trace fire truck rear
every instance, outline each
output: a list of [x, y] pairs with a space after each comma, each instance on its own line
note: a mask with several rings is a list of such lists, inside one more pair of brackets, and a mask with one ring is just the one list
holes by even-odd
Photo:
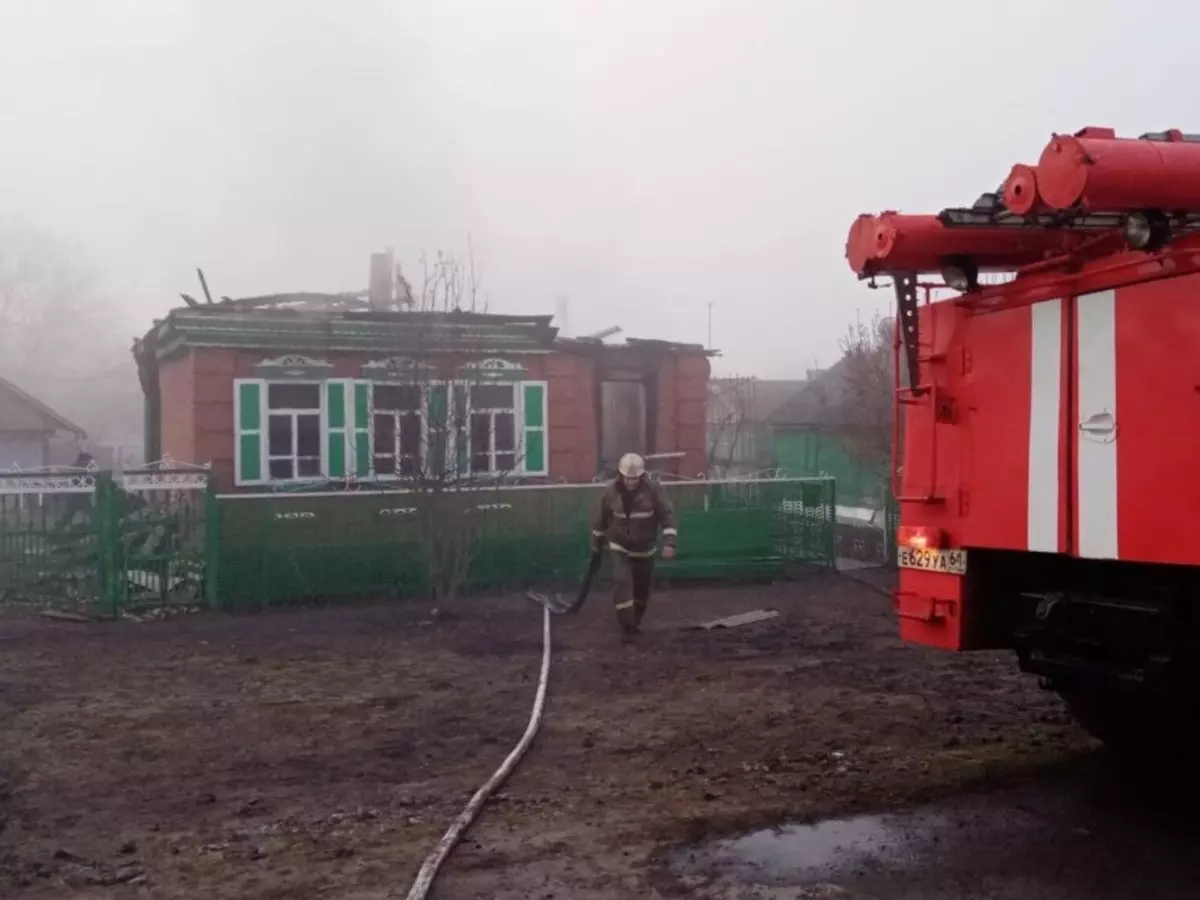
[[1200, 136], [1171, 131], [1123, 139], [1105, 127], [1052, 137], [1035, 165], [1015, 165], [999, 190], [935, 215], [861, 215], [851, 227], [846, 256], [859, 278], [891, 280], [897, 304], [894, 488], [900, 509], [898, 585], [893, 599], [904, 640], [950, 650], [1014, 649], [1021, 668], [1061, 694], [1085, 729], [1118, 748], [1147, 749], [1174, 747], [1193, 733], [1200, 676]]

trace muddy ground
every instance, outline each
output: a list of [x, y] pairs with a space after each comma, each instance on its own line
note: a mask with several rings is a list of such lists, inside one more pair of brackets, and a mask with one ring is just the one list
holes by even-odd
[[[111, 897], [371, 900], [405, 894], [420, 862], [474, 789], [492, 773], [525, 728], [541, 658], [541, 614], [528, 600], [518, 596], [468, 601], [435, 615], [425, 606], [280, 611], [251, 617], [205, 615], [164, 622], [80, 625], [33, 620], [0, 621], [0, 897]], [[1054, 697], [1019, 675], [1010, 655], [956, 656], [900, 646], [888, 598], [842, 575], [820, 575], [781, 585], [669, 590], [658, 595], [641, 642], [623, 647], [602, 591], [576, 619], [555, 619], [556, 644], [545, 723], [531, 754], [450, 861], [434, 895], [443, 898], [613, 898], [704, 894], [702, 886], [679, 883], [664, 863], [671, 845], [767, 823], [898, 807], [981, 785], [1015, 782], [1091, 752]], [[691, 624], [760, 607], [780, 609], [777, 620], [719, 633], [688, 629]]]

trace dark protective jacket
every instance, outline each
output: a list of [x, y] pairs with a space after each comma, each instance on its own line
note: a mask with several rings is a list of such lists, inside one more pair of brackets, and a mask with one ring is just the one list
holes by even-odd
[[620, 477], [611, 483], [604, 492], [593, 527], [593, 538], [595, 545], [606, 540], [612, 550], [625, 553], [633, 557], [649, 557], [656, 553], [658, 530], [661, 526], [664, 543], [674, 546], [677, 534], [675, 512], [665, 490], [657, 483], [643, 475], [635, 491], [626, 491]]

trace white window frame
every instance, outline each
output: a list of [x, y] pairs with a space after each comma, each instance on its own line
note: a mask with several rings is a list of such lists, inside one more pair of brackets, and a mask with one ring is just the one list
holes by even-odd
[[[509, 475], [519, 475], [524, 473], [523, 446], [524, 423], [523, 410], [524, 381], [472, 381], [458, 383], [466, 385], [467, 397], [466, 409], [467, 471], [464, 477], [481, 478]], [[498, 454], [495, 448], [496, 413], [511, 413], [513, 417], [513, 447], [511, 451], [500, 451], [500, 455], [511, 454], [514, 458], [514, 468], [505, 470], [495, 469], [495, 459]], [[489, 415], [488, 448], [489, 469], [482, 471], [474, 471], [474, 449], [471, 444], [472, 432], [472, 419], [476, 413]], [[491, 407], [475, 408], [471, 403], [471, 388], [478, 387], [509, 387], [512, 391], [512, 405], [508, 407]]]
[[[263, 379], [260, 398], [261, 431], [262, 437], [261, 447], [264, 481], [269, 484], [291, 484], [326, 480], [328, 476], [328, 430], [326, 392], [327, 380]], [[298, 415], [305, 414], [310, 415], [315, 411], [318, 415], [319, 427], [318, 474], [300, 476], [299, 471], [298, 437], [296, 424]], [[318, 394], [318, 408], [301, 408], [273, 409], [270, 405], [270, 389], [271, 385], [316, 386]], [[270, 416], [290, 414], [292, 418], [292, 453], [289, 457], [272, 455], [270, 449]], [[271, 461], [291, 459], [293, 463], [293, 478], [275, 478], [271, 472]]]
[[[398, 410], [377, 410], [375, 403], [375, 387], [412, 387], [414, 382], [368, 380], [360, 383], [369, 384], [368, 409], [368, 438], [370, 445], [370, 476], [383, 481], [400, 481], [413, 480], [414, 476], [401, 475], [398, 463], [401, 458], [399, 453]], [[394, 473], [379, 474], [376, 468], [377, 454], [375, 444], [374, 420], [377, 413], [392, 413], [395, 424], [395, 451], [393, 456], [397, 463]], [[419, 412], [421, 422], [420, 445], [421, 464], [418, 468], [418, 472], [423, 472], [428, 462], [429, 432], [429, 393], [431, 389], [448, 383], [440, 381], [427, 381], [417, 385], [421, 391], [421, 399]]]
[[[450, 428], [446, 449], [446, 475], [449, 480], [485, 479], [500, 477], [545, 477], [549, 471], [549, 417], [548, 383], [544, 380], [495, 381], [459, 379], [438, 379], [419, 382], [422, 394], [421, 413], [421, 473], [428, 472], [430, 447], [430, 427], [429, 402], [432, 389], [445, 387], [447, 396], [447, 415]], [[515, 467], [510, 470], [497, 470], [492, 468], [485, 472], [472, 472], [471, 433], [471, 417], [473, 412], [512, 412], [514, 419], [514, 447]], [[544, 455], [543, 468], [530, 473], [525, 463], [525, 389], [527, 385], [541, 386], [543, 400], [542, 427]], [[375, 387], [380, 386], [410, 387], [414, 382], [361, 379], [350, 383], [369, 384], [368, 423], [369, 458], [370, 462], [369, 477], [382, 481], [411, 481], [414, 477], [398, 474], [380, 474], [376, 468], [374, 418], [377, 411], [375, 404]], [[470, 392], [472, 387], [491, 384], [511, 386], [513, 391], [513, 407], [477, 409], [471, 405]], [[454, 421], [454, 395], [459, 388], [465, 391], [466, 401], [464, 426], [461, 434]], [[489, 462], [494, 467], [495, 421], [493, 414], [489, 423]], [[465, 471], [458, 471], [459, 448], [465, 439]]]

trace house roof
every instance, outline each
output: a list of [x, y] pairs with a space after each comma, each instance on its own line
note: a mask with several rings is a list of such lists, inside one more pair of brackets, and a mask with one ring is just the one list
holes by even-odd
[[748, 421], [759, 423], [767, 422], [775, 411], [794, 396], [808, 384], [807, 379], [766, 379], [712, 378], [710, 383], [713, 396], [717, 397], [726, 392], [740, 394], [745, 407], [742, 411]]
[[57, 432], [68, 432], [80, 437], [86, 437], [86, 432], [39, 400], [5, 379], [0, 378], [0, 432], [29, 432], [50, 434]]
[[382, 351], [423, 347], [433, 343], [444, 349], [472, 352], [543, 352], [553, 347], [557, 333], [550, 316], [510, 316], [462, 311], [434, 312], [371, 309], [360, 306], [316, 306], [311, 295], [286, 295], [298, 301], [293, 305], [260, 306], [239, 305], [239, 301], [174, 309], [134, 345], [135, 356], [161, 359], [184, 347], [202, 346], [283, 352]]
[[848, 390], [848, 361], [844, 357], [836, 363], [818, 374], [769, 415], [768, 420], [771, 425], [777, 427], [800, 427], [807, 426], [836, 427], [845, 423], [845, 400]]
[[545, 352], [555, 349], [589, 355], [632, 353], [657, 357], [666, 353], [716, 355], [700, 345], [631, 338], [617, 345], [586, 338], [561, 339], [550, 315], [506, 315], [458, 310], [432, 312], [399, 307], [377, 308], [357, 295], [301, 292], [199, 303], [187, 297], [188, 305], [173, 309], [134, 344], [134, 356], [141, 360], [162, 359], [185, 347], [217, 347], [274, 352], [390, 352], [419, 349], [433, 344], [445, 351], [514, 353]]

